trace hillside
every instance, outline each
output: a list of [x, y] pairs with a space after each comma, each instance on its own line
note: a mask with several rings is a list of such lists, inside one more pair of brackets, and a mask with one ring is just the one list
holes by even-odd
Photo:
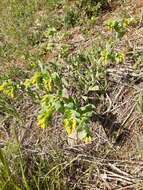
[[143, 190], [143, 184], [143, 60], [143, 4], [142, 0], [135, 1], [123, 0], [35, 0], [28, 1], [13, 0], [0, 1], [0, 190], [103, 190]]

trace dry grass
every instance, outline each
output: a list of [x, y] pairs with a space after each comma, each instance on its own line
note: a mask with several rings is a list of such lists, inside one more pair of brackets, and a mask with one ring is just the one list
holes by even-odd
[[[65, 59], [59, 56], [63, 44], [70, 45], [71, 48], [69, 53], [71, 57], [80, 52], [90, 49], [96, 40], [99, 33], [102, 35], [102, 41], [111, 35], [107, 30], [104, 22], [110, 18], [115, 18], [126, 13], [132, 16], [136, 16], [139, 21], [138, 24], [131, 28], [123, 39], [118, 44], [117, 49], [123, 49], [127, 55], [125, 63], [121, 65], [120, 64], [112, 65], [107, 70], [108, 89], [102, 101], [98, 107], [98, 114], [93, 116], [92, 120], [93, 140], [91, 144], [87, 145], [81, 143], [71, 147], [68, 143], [68, 139], [60, 121], [59, 115], [56, 116], [54, 129], [50, 128], [43, 130], [37, 126], [36, 117], [38, 115], [39, 105], [24, 94], [21, 100], [11, 102], [8, 98], [2, 106], [5, 108], [0, 114], [1, 121], [0, 130], [0, 147], [4, 156], [0, 155], [0, 166], [2, 169], [0, 173], [0, 184], [4, 190], [15, 189], [41, 189], [58, 190], [62, 189], [89, 190], [103, 189], [116, 190], [139, 190], [143, 189], [143, 147], [142, 143], [143, 123], [142, 115], [137, 108], [138, 97], [142, 90], [142, 63], [136, 65], [137, 62], [134, 56], [143, 53], [143, 46], [142, 13], [134, 15], [133, 7], [128, 3], [119, 6], [114, 4], [112, 12], [104, 12], [98, 20], [96, 25], [85, 24], [68, 29], [64, 28], [60, 28], [56, 37], [53, 37], [51, 42], [56, 44], [55, 49], [51, 52], [42, 53], [42, 59], [47, 65], [55, 60], [60, 61], [63, 65], [66, 64]], [[2, 63], [5, 65], [0, 65], [0, 73], [11, 77], [15, 80], [21, 80], [32, 73], [31, 65], [36, 63], [37, 60], [41, 60], [41, 52], [44, 44], [48, 43], [46, 39], [43, 43], [41, 37], [42, 33], [41, 30], [33, 45], [25, 46], [20, 50], [20, 54], [10, 53], [8, 58], [2, 55]], [[22, 76], [21, 71], [18, 75], [8, 72], [14, 65], [26, 73]], [[35, 15], [41, 15], [47, 20], [47, 14], [44, 6], [43, 11], [35, 12]], [[20, 116], [20, 118], [12, 117], [15, 113], [15, 108]], [[62, 7], [56, 7], [56, 10], [62, 11]], [[21, 54], [25, 48], [24, 57]], [[62, 33], [69, 33], [62, 36], [61, 38]], [[19, 44], [15, 40], [13, 44]], [[43, 30], [47, 27], [44, 21], [45, 26]], [[33, 30], [39, 30], [35, 29], [33, 26]], [[42, 15], [45, 14], [46, 18]]]

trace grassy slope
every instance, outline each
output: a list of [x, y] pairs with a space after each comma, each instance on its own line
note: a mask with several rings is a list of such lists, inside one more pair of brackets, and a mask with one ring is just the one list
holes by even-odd
[[[125, 187], [125, 189], [143, 189], [142, 180], [143, 176], [142, 169], [142, 144], [140, 139], [142, 134], [142, 117], [138, 110], [136, 105], [142, 88], [142, 75], [140, 77], [142, 65], [142, 36], [143, 32], [141, 26], [141, 15], [139, 9], [135, 11], [130, 3], [113, 2], [110, 7], [106, 6], [100, 13], [90, 16], [95, 11], [88, 8], [84, 4], [79, 16], [78, 10], [74, 1], [60, 2], [56, 2], [43, 0], [37, 1], [33, 0], [29, 2], [17, 0], [15, 1], [5, 0], [0, 3], [0, 83], [10, 78], [15, 81], [22, 81], [30, 77], [33, 73], [39, 69], [39, 63], [43, 63], [49, 70], [54, 64], [58, 66], [58, 71], [62, 76], [71, 80], [70, 87], [72, 86], [77, 90], [70, 88], [68, 92], [74, 96], [80, 97], [86, 88], [83, 84], [78, 83], [76, 72], [78, 68], [75, 69], [70, 67], [71, 59], [75, 60], [77, 55], [87, 56], [90, 60], [90, 64], [96, 62], [96, 50], [100, 48], [105, 48], [105, 43], [114, 38], [114, 34], [106, 28], [106, 20], [113, 19], [133, 17], [138, 21], [135, 25], [128, 28], [125, 36], [116, 44], [115, 49], [118, 52], [124, 52], [126, 59], [122, 64], [118, 63], [109, 63], [104, 70], [99, 66], [101, 76], [98, 81], [100, 92], [88, 92], [88, 97], [90, 101], [96, 102], [97, 96], [99, 100], [96, 105], [98, 114], [92, 117], [93, 139], [92, 143], [87, 145], [78, 143], [72, 147], [69, 146], [67, 137], [64, 129], [60, 125], [59, 118], [57, 115], [54, 128], [40, 129], [37, 125], [36, 118], [39, 111], [39, 107], [38, 103], [26, 95], [21, 93], [18, 99], [13, 100], [1, 93], [0, 100], [0, 116], [1, 120], [0, 131], [0, 169], [0, 188], [8, 190], [11, 189], [47, 189], [51, 190], [60, 189], [116, 189]], [[88, 64], [88, 59], [81, 59], [80, 65]], [[85, 81], [88, 80], [87, 87], [91, 86], [90, 77], [86, 76]], [[107, 87], [102, 88], [103, 82], [107, 82]], [[90, 70], [89, 64], [86, 69]], [[68, 71], [68, 77], [65, 75]]]

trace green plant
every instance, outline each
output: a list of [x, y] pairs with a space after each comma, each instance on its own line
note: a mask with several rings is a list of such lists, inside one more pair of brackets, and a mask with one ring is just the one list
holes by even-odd
[[[30, 154], [25, 153], [20, 143], [15, 139], [18, 137], [14, 137], [16, 138], [13, 138], [12, 142], [8, 142], [6, 147], [2, 150], [0, 148], [0, 189], [7, 190], [11, 189], [12, 190], [19, 190], [23, 189], [23, 188], [27, 190], [32, 189], [39, 189], [37, 190], [44, 189], [50, 190], [61, 189], [67, 189], [67, 182], [66, 178], [63, 182], [63, 178], [65, 170], [64, 169], [69, 166], [67, 165], [72, 165], [72, 161], [68, 163], [64, 161], [63, 156], [60, 150], [56, 149], [52, 153], [52, 149], [48, 151], [50, 155], [50, 159], [45, 153], [45, 156], [42, 156]], [[30, 160], [32, 160], [32, 163], [30, 163]], [[28, 169], [31, 168], [30, 170]]]
[[97, 16], [101, 10], [105, 9], [105, 8], [109, 7], [109, 4], [110, 0], [91, 0], [85, 1], [87, 0], [81, 0], [80, 2], [79, 0], [80, 7], [81, 7], [85, 10], [85, 14], [86, 13], [88, 17], [95, 16], [95, 15]]
[[105, 48], [102, 50], [101, 51], [101, 60], [103, 64], [107, 65], [109, 63], [123, 63], [125, 59], [125, 57], [124, 53], [115, 51], [114, 48], [113, 44], [111, 43], [107, 43]]
[[17, 84], [13, 84], [15, 83], [10, 80], [7, 81], [3, 82], [2, 86], [1, 84], [0, 87], [0, 92], [2, 92], [6, 95], [12, 98], [14, 98], [18, 89], [18, 85]]
[[75, 131], [73, 130], [77, 130], [78, 134], [82, 132], [82, 136], [80, 135], [79, 134], [80, 138], [88, 142], [91, 137], [91, 133], [89, 127], [90, 119], [92, 115], [93, 111], [93, 107], [89, 105], [83, 106], [81, 107], [77, 100], [70, 97], [69, 97], [67, 89], [64, 86], [60, 77], [56, 72], [51, 74], [50, 72], [44, 71], [42, 72], [36, 72], [32, 78], [25, 81], [24, 84], [27, 90], [30, 88], [30, 89], [35, 88], [36, 94], [40, 94], [39, 95], [38, 97], [42, 96], [40, 99], [41, 111], [39, 115], [38, 116], [38, 124], [43, 128], [45, 128], [52, 124], [52, 120], [54, 117], [55, 113], [60, 113], [64, 115], [64, 125], [68, 134], [69, 135]]
[[73, 27], [77, 24], [78, 20], [78, 15], [79, 17], [77, 10], [72, 9], [74, 8], [71, 9], [70, 7], [69, 11], [68, 9], [65, 15], [64, 20], [65, 26], [69, 27]]
[[60, 56], [64, 58], [67, 58], [69, 56], [70, 52], [70, 45], [65, 44], [65, 46], [64, 44], [61, 48]]
[[44, 32], [44, 35], [47, 39], [49, 37], [53, 37], [55, 35], [57, 31], [55, 27], [49, 27], [47, 31]]
[[135, 23], [135, 19], [131, 17], [132, 18], [124, 18], [120, 20], [109, 20], [107, 23], [107, 25], [109, 28], [110, 29], [113, 31], [115, 31], [115, 33], [116, 37], [120, 39], [124, 36], [127, 31], [129, 26], [134, 24]]
[[91, 138], [91, 132], [89, 128], [90, 121], [90, 117], [91, 119], [93, 113], [94, 107], [93, 105], [87, 104], [85, 106], [81, 106], [79, 101], [75, 98], [70, 97], [68, 93], [68, 91], [64, 85], [63, 81], [60, 77], [58, 73], [56, 72], [51, 73], [50, 71], [42, 70], [41, 71], [35, 72], [35, 74], [30, 79], [26, 79], [23, 83], [19, 84], [16, 84], [10, 80], [6, 81], [3, 82], [0, 87], [0, 91], [4, 94], [5, 94], [13, 98], [16, 96], [18, 90], [24, 90], [30, 95], [34, 95], [34, 96], [39, 102], [41, 106], [41, 110], [38, 116], [38, 125], [44, 128], [49, 127], [47, 126], [52, 125], [52, 121], [56, 113], [60, 113], [63, 114], [64, 118], [64, 127], [65, 127], [68, 134], [69, 135], [70, 135], [76, 130], [80, 139], [84, 140], [86, 142], [90, 142]]

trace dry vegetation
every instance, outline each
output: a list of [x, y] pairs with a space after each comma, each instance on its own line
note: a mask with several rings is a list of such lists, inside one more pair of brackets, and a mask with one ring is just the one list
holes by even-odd
[[143, 190], [143, 184], [143, 64], [143, 27], [142, 1], [132, 1], [120, 0], [116, 1], [100, 0], [77, 0], [72, 1], [64, 0], [33, 0], [29, 1], [13, 0], [0, 1], [0, 190], [83, 190]]

